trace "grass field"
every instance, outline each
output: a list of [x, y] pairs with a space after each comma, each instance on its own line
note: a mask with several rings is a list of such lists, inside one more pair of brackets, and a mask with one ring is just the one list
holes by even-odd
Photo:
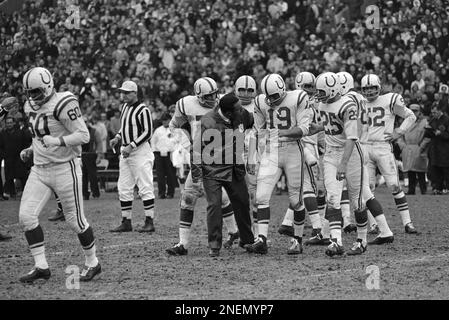
[[[56, 206], [54, 199], [48, 203], [40, 219], [46, 238], [46, 251], [52, 274], [50, 280], [28, 285], [18, 283], [18, 278], [32, 268], [33, 260], [29, 253], [24, 236], [18, 224], [19, 201], [0, 201], [0, 223], [14, 238], [10, 241], [0, 243], [0, 299], [220, 299], [273, 299], [449, 299], [449, 279], [446, 272], [449, 259], [448, 207], [449, 196], [415, 195], [408, 198], [415, 226], [421, 231], [421, 235], [405, 235], [391, 195], [384, 187], [377, 190], [377, 196], [383, 206], [395, 237], [394, 244], [381, 246], [370, 246], [364, 255], [354, 257], [330, 258], [324, 255], [325, 247], [305, 247], [304, 254], [297, 256], [287, 256], [286, 251], [289, 245], [289, 239], [279, 235], [277, 231], [287, 204], [287, 196], [272, 196], [272, 220], [269, 237], [271, 241], [268, 254], [263, 256], [249, 254], [236, 246], [229, 250], [222, 249], [220, 258], [210, 258], [208, 255], [204, 197], [198, 203], [188, 255], [180, 257], [167, 256], [165, 249], [178, 241], [178, 199], [156, 200], [156, 232], [152, 234], [140, 234], [136, 232], [121, 234], [112, 234], [107, 231], [119, 224], [121, 217], [116, 193], [103, 193], [100, 199], [85, 202], [86, 215], [97, 237], [97, 252], [103, 268], [103, 273], [91, 283], [81, 283], [80, 289], [66, 289], [66, 268], [72, 265], [82, 266], [84, 258], [76, 236], [64, 222], [54, 223], [46, 220]], [[369, 290], [366, 285], [367, 266], [379, 267], [379, 289]], [[142, 223], [144, 218], [141, 200], [136, 200], [134, 206], [133, 227]], [[355, 239], [355, 234], [344, 235], [344, 244], [347, 249]]]

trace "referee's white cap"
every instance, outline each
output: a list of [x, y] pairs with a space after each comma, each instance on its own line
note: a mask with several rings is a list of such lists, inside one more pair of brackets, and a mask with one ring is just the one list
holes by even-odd
[[118, 90], [128, 92], [137, 92], [138, 90], [137, 84], [133, 81], [125, 81], [119, 89], [118, 87]]

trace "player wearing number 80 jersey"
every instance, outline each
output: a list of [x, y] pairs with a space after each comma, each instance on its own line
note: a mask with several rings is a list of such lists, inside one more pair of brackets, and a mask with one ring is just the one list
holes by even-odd
[[40, 278], [48, 279], [51, 274], [45, 257], [44, 240], [44, 235], [38, 219], [40, 213], [53, 192], [58, 194], [65, 212], [66, 220], [77, 234], [84, 251], [86, 259], [86, 267], [79, 280], [89, 281], [102, 270], [95, 253], [95, 240], [92, 229], [84, 217], [83, 199], [81, 195], [81, 169], [78, 157], [81, 151], [81, 145], [89, 141], [89, 132], [81, 116], [77, 100], [74, 95], [69, 92], [58, 93], [54, 91], [52, 74], [47, 70], [39, 67], [28, 70], [23, 79], [23, 83], [27, 98], [24, 109], [28, 117], [33, 136], [32, 146], [22, 151], [21, 157], [24, 161], [33, 154], [34, 165], [25, 186], [20, 206], [19, 219], [24, 229], [26, 238], [35, 261], [35, 268], [19, 280], [23, 282], [31, 282]]
[[304, 159], [302, 146], [299, 138], [308, 134], [310, 120], [308, 110], [308, 96], [303, 90], [287, 91], [284, 80], [277, 74], [270, 74], [262, 79], [260, 87], [263, 93], [255, 98], [255, 123], [259, 124], [267, 135], [265, 148], [262, 155], [257, 177], [256, 199], [257, 207], [257, 215], [259, 239], [251, 246], [247, 248], [248, 251], [263, 254], [267, 253], [266, 239], [268, 234], [268, 228], [270, 217], [270, 210], [269, 203], [273, 189], [284, 169], [287, 178], [290, 204], [294, 212], [294, 231], [295, 241], [287, 253], [292, 254], [302, 253], [302, 239], [305, 215], [305, 209], [302, 202], [303, 168]]
[[[392, 149], [391, 142], [397, 139], [405, 133], [413, 124], [417, 119], [411, 110], [407, 108], [401, 95], [394, 93], [387, 93], [380, 96], [381, 85], [378, 76], [373, 74], [367, 74], [362, 78], [361, 83], [362, 94], [367, 98], [366, 113], [362, 116], [362, 120], [368, 127], [367, 135], [362, 142], [368, 146], [369, 154], [369, 162], [370, 184], [373, 191], [375, 187], [376, 167], [378, 167], [385, 180], [388, 187], [392, 193], [397, 207], [399, 211], [406, 233], [418, 233], [411, 222], [408, 205], [405, 194], [401, 189], [398, 176], [398, 171], [395, 158]], [[394, 129], [394, 124], [396, 114], [404, 120], [399, 128]]]

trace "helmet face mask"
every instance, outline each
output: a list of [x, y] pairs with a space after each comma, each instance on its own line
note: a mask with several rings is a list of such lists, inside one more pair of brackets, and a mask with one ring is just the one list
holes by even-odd
[[318, 89], [320, 90], [316, 90], [315, 97], [314, 95], [316, 101], [326, 103], [326, 102], [328, 99], [326, 92], [324, 90]]
[[306, 83], [302, 85], [301, 88], [302, 89], [310, 96], [312, 96], [316, 94], [316, 89], [314, 85], [312, 84]]
[[252, 88], [246, 88], [248, 89], [242, 88], [238, 88], [237, 93], [236, 95], [243, 104], [247, 104], [251, 103], [252, 99], [254, 99], [255, 95], [255, 90]]
[[312, 73], [308, 72], [301, 72], [296, 76], [295, 80], [296, 86], [297, 89], [301, 89], [303, 90], [311, 97], [316, 93], [315, 82], [316, 78], [315, 77]]
[[214, 92], [207, 94], [204, 95], [199, 98], [200, 104], [207, 107], [212, 108], [216, 107], [218, 104], [218, 91], [214, 91]]
[[362, 87], [361, 90], [362, 94], [369, 100], [373, 100], [377, 98], [380, 94], [381, 89], [380, 88], [379, 86], [365, 86], [367, 87]]
[[235, 85], [235, 94], [239, 99], [243, 105], [247, 105], [251, 103], [251, 101], [255, 98], [256, 94], [256, 83], [254, 79], [250, 76], [247, 75], [243, 75], [238, 78], [235, 82], [234, 87]]

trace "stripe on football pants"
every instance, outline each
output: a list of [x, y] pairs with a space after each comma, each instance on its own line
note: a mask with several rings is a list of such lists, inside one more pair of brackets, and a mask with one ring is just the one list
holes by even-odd
[[78, 179], [76, 173], [76, 168], [74, 160], [71, 160], [69, 163], [71, 167], [71, 171], [73, 182], [74, 195], [75, 205], [75, 212], [77, 220], [78, 225], [82, 231], [83, 229], [84, 231], [84, 224], [81, 217], [81, 211], [79, 195], [78, 186]]

